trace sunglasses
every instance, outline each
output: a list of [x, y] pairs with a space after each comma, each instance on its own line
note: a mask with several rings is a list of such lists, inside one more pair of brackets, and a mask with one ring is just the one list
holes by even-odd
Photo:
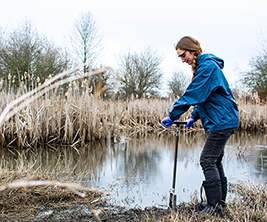
[[183, 54], [178, 55], [178, 57], [184, 58], [186, 56], [186, 52], [189, 50], [187, 50], [182, 53]]

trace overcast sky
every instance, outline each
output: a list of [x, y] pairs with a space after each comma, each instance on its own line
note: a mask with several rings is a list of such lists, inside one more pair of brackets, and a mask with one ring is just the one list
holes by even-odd
[[66, 36], [70, 33], [70, 29], [73, 25], [74, 21], [81, 12], [91, 11], [97, 23], [99, 29], [99, 33], [103, 35], [102, 45], [104, 48], [103, 55], [101, 60], [103, 64], [116, 67], [117, 63], [116, 56], [128, 49], [135, 51], [140, 51], [146, 46], [152, 46], [158, 53], [164, 57], [162, 68], [165, 74], [165, 79], [170, 78], [170, 73], [176, 70], [182, 70], [187, 72], [191, 75], [189, 66], [180, 62], [174, 49], [174, 45], [182, 36], [189, 35], [199, 40], [204, 53], [212, 53], [225, 60], [225, 65], [224, 72], [231, 85], [238, 77], [234, 70], [237, 65], [243, 70], [247, 69], [250, 58], [255, 55], [260, 46], [258, 42], [261, 31], [267, 36], [267, 0], [261, 0], [248, 1], [240, 0], [226, 0], [222, 1], [208, 0], [167, 0], [161, 1], [153, 0], [137, 0], [133, 1], [119, 0], [77, 0], [73, 1], [61, 0], [0, 0], [1, 5], [0, 14], [0, 26], [3, 28], [11, 28], [16, 27], [19, 22], [27, 17], [37, 28], [38, 31], [42, 32], [59, 44], [63, 43]]

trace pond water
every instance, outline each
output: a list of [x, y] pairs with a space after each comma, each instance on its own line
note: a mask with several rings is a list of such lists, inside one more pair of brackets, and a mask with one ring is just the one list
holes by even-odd
[[[134, 207], [167, 206], [169, 199], [169, 192], [172, 186], [175, 144], [175, 128], [171, 131], [147, 133], [143, 132], [125, 133], [119, 138], [91, 143], [81, 148], [77, 149], [69, 147], [45, 147], [34, 150], [29, 150], [21, 152], [4, 148], [0, 152], [2, 159], [2, 165], [14, 170], [18, 170], [21, 160], [35, 168], [44, 169], [53, 172], [61, 171], [63, 179], [70, 181], [76, 181], [76, 178], [81, 178], [78, 182], [90, 187], [94, 188], [107, 190], [111, 192], [110, 199], [110, 203], [128, 207], [130, 208]], [[266, 133], [260, 133], [236, 132], [229, 140], [226, 146], [223, 162], [228, 181], [234, 183], [241, 181], [246, 181], [265, 184], [267, 179], [267, 138]], [[203, 131], [189, 132], [180, 131], [178, 153], [176, 186], [177, 202], [189, 201], [191, 197], [199, 188], [204, 178], [199, 163], [199, 156], [205, 141], [206, 135]]]

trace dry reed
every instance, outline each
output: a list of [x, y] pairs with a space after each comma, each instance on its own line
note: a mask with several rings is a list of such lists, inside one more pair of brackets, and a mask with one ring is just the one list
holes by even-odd
[[[104, 100], [100, 98], [101, 89], [98, 86], [98, 91], [93, 95], [86, 81], [83, 82], [82, 87], [78, 87], [77, 79], [83, 78], [90, 75], [94, 75], [111, 69], [109, 68], [103, 68], [94, 72], [90, 72], [85, 75], [72, 76], [64, 80], [56, 81], [63, 76], [75, 71], [75, 69], [62, 73], [48, 80], [42, 85], [31, 91], [30, 92], [22, 81], [21, 87], [16, 94], [10, 89], [0, 91], [0, 145], [19, 147], [36, 147], [42, 144], [64, 144], [73, 147], [82, 146], [89, 141], [104, 139], [108, 137], [115, 137], [120, 129], [143, 130], [162, 130], [164, 129], [160, 123], [163, 118], [167, 115], [175, 100], [171, 98], [166, 99], [148, 98], [120, 100]], [[240, 112], [240, 129], [245, 130], [252, 130], [267, 131], [267, 103], [261, 103], [257, 94], [246, 94], [240, 91], [237, 97], [237, 101]], [[68, 90], [63, 97], [57, 90], [57, 85], [70, 81]], [[197, 121], [191, 130], [197, 130], [202, 129], [201, 122]], [[190, 117], [191, 109], [181, 116], [182, 121]]]
[[90, 192], [101, 192], [101, 191], [84, 187], [77, 184], [69, 183], [63, 183], [56, 181], [52, 181], [46, 180], [38, 181], [20, 180], [19, 180], [8, 184], [0, 186], [0, 192], [5, 190], [8, 189], [13, 189], [25, 187], [30, 187], [45, 186], [60, 187], [65, 188], [78, 196], [83, 197], [85, 197], [85, 194], [78, 191], [79, 190], [84, 190]]

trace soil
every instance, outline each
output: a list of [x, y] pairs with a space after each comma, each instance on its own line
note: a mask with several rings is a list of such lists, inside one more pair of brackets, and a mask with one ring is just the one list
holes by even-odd
[[[148, 207], [144, 209], [135, 208], [133, 209], [127, 209], [123, 207], [110, 205], [98, 194], [93, 193], [85, 198], [78, 198], [73, 194], [63, 191], [65, 192], [50, 193], [50, 195], [45, 197], [36, 191], [41, 191], [33, 188], [27, 190], [22, 193], [23, 189], [15, 190], [12, 192], [0, 192], [0, 194], [5, 194], [0, 197], [0, 221], [21, 222], [56, 222], [60, 221], [69, 222], [82, 222], [89, 221], [96, 222], [100, 221], [105, 222], [125, 221], [142, 222], [153, 222], [157, 221], [166, 222], [191, 221], [189, 222], [210, 221], [244, 221], [242, 220], [234, 220], [233, 213], [229, 209], [234, 209], [234, 206], [224, 209], [225, 215], [224, 217], [213, 215], [199, 215], [194, 212], [200, 211], [193, 202], [185, 203], [180, 203], [175, 210], [171, 210], [167, 207]], [[250, 220], [254, 222], [259, 220]]]
[[105, 199], [98, 193], [92, 193], [88, 192], [86, 198], [81, 198], [64, 189], [51, 187], [39, 188], [41, 187], [33, 187], [31, 188], [22, 188], [10, 190], [5, 190], [0, 193], [0, 221], [8, 221], [21, 222], [25, 221], [29, 222], [46, 221], [52, 222], [57, 221], [111, 221], [109, 222], [118, 221], [148, 221], [145, 219], [150, 218], [152, 222], [156, 216], [167, 217], [170, 213], [170, 209], [158, 208], [134, 209], [128, 209], [121, 207], [108, 204]]
[[73, 209], [66, 208], [65, 210], [63, 206], [60, 210], [56, 208], [41, 209], [35, 218], [30, 219], [28, 218], [23, 218], [17, 214], [9, 214], [8, 218], [0, 218], [4, 221], [22, 221], [37, 222], [41, 221], [48, 222], [64, 221], [68, 222], [73, 221], [90, 221], [94, 222], [100, 221], [104, 222], [131, 221], [157, 221], [158, 218], [167, 219], [171, 212], [168, 208], [157, 208], [155, 207], [143, 209], [126, 209], [114, 206], [105, 206], [99, 207], [94, 209], [94, 213], [98, 215], [99, 219], [90, 211], [86, 205], [81, 205]]

